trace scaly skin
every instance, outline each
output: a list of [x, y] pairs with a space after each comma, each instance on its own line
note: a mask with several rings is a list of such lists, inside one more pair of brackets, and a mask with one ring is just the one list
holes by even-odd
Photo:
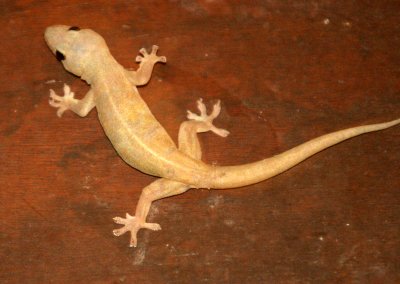
[[201, 162], [201, 151], [197, 133], [211, 131], [222, 137], [226, 137], [230, 132], [213, 126], [213, 120], [220, 114], [220, 103], [215, 104], [212, 112], [209, 116], [201, 99], [197, 103], [200, 115], [188, 111], [188, 121], [182, 123], [179, 133], [179, 145], [177, 146], [153, 115], [139, 94], [136, 87], [145, 84], [149, 81], [153, 67], [158, 62], [165, 63], [167, 58], [157, 55], [158, 46], [154, 46], [149, 54], [144, 48], [140, 50], [141, 55], [135, 59], [141, 64], [137, 71], [128, 71], [113, 58], [103, 38], [92, 30], [59, 25], [46, 28], [45, 39], [49, 47], [68, 71], [80, 77], [90, 85], [91, 89], [82, 100], [76, 100], [68, 85], [64, 85], [64, 96], [59, 96], [50, 89], [50, 106], [57, 108], [59, 118], [68, 109], [81, 116], [85, 116], [96, 106], [100, 122], [107, 136], [122, 159], [131, 166], [141, 171], [161, 178], [144, 188], [136, 209], [135, 216], [126, 214], [126, 218], [115, 217], [114, 221], [124, 227], [113, 231], [118, 236], [131, 231], [131, 246], [137, 246], [136, 232], [142, 228], [161, 230], [160, 225], [153, 223], [146, 223], [146, 218], [152, 202], [158, 199], [182, 193], [191, 188], [209, 188], [220, 189], [241, 187], [259, 182], [279, 174], [287, 170], [316, 153], [342, 141], [361, 134], [387, 128], [400, 123], [400, 119], [384, 123], [356, 127], [338, 131], [313, 139], [278, 155], [253, 163], [236, 166], [216, 167]]

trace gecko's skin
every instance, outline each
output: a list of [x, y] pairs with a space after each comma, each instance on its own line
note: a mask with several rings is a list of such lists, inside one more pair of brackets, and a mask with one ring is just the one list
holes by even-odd
[[201, 161], [201, 151], [197, 133], [210, 131], [225, 138], [230, 132], [213, 126], [213, 121], [220, 113], [220, 103], [215, 104], [211, 114], [207, 114], [205, 106], [200, 99], [197, 103], [200, 115], [188, 111], [188, 121], [182, 122], [179, 132], [178, 147], [153, 115], [137, 91], [136, 86], [145, 85], [149, 81], [154, 65], [158, 62], [166, 63], [166, 57], [156, 55], [158, 47], [154, 45], [150, 54], [144, 49], [140, 50], [141, 56], [136, 57], [140, 65], [137, 71], [128, 71], [115, 60], [102, 37], [92, 30], [59, 25], [46, 28], [45, 39], [50, 49], [62, 63], [66, 70], [86, 81], [91, 86], [90, 90], [82, 100], [76, 99], [68, 86], [64, 85], [64, 96], [59, 96], [50, 89], [50, 106], [58, 108], [57, 114], [60, 118], [64, 112], [69, 109], [83, 118], [96, 106], [100, 122], [107, 136], [122, 159], [131, 166], [143, 172], [160, 178], [143, 189], [134, 216], [126, 214], [126, 218], [115, 217], [113, 221], [124, 226], [113, 231], [117, 237], [130, 230], [131, 234], [130, 246], [137, 246], [137, 231], [142, 228], [157, 230], [162, 229], [158, 224], [145, 222], [152, 202], [159, 199], [183, 193], [191, 188], [225, 189], [246, 186], [268, 179], [285, 171], [318, 152], [342, 141], [361, 134], [388, 128], [400, 123], [400, 119], [384, 123], [360, 126], [334, 132], [311, 140], [278, 155], [252, 163], [236, 166], [226, 166], [220, 167], [208, 165]]

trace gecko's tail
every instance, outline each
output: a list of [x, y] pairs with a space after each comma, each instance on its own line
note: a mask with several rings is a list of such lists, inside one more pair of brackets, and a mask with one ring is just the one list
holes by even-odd
[[279, 174], [289, 169], [315, 154], [331, 146], [353, 137], [366, 133], [381, 130], [400, 124], [400, 118], [389, 122], [360, 126], [341, 130], [318, 137], [277, 155], [263, 160], [252, 163], [235, 166], [228, 166], [216, 167], [213, 173], [212, 183], [209, 188], [222, 189], [240, 187], [257, 183]]

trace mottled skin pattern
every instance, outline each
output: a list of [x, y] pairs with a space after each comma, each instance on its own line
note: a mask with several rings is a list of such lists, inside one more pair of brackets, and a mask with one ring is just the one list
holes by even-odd
[[76, 100], [68, 85], [64, 85], [64, 96], [59, 96], [50, 89], [50, 105], [58, 109], [57, 114], [60, 118], [65, 110], [70, 110], [83, 117], [96, 107], [100, 122], [107, 136], [123, 160], [133, 167], [143, 172], [160, 178], [143, 189], [134, 216], [126, 214], [126, 218], [117, 217], [113, 220], [124, 227], [113, 231], [116, 236], [131, 232], [130, 246], [137, 246], [137, 231], [142, 228], [157, 230], [162, 229], [158, 224], [145, 222], [152, 201], [182, 193], [191, 188], [209, 188], [220, 189], [240, 187], [256, 183], [272, 177], [285, 171], [318, 152], [342, 141], [364, 133], [384, 129], [400, 123], [400, 119], [384, 123], [356, 127], [335, 132], [313, 139], [278, 155], [253, 163], [236, 166], [217, 167], [203, 163], [201, 159], [201, 149], [196, 133], [211, 131], [225, 138], [230, 132], [213, 126], [213, 121], [220, 113], [220, 103], [215, 104], [209, 116], [201, 99], [197, 103], [200, 115], [188, 112], [188, 120], [181, 124], [177, 146], [153, 115], [139, 94], [136, 87], [145, 84], [149, 81], [154, 65], [158, 62], [166, 63], [166, 57], [156, 55], [158, 47], [154, 46], [149, 54], [144, 48], [140, 50], [141, 55], [136, 58], [140, 65], [137, 71], [128, 71], [113, 58], [103, 38], [92, 30], [60, 25], [56, 25], [46, 28], [45, 39], [50, 49], [62, 63], [66, 70], [80, 77], [90, 85], [91, 89], [82, 100]]

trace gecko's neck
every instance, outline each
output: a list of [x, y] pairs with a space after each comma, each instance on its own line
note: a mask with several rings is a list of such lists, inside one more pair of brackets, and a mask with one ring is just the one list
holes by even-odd
[[94, 83], [95, 81], [104, 76], [107, 76], [107, 73], [113, 70], [114, 70], [120, 66], [119, 64], [110, 53], [106, 55], [102, 55], [97, 57], [96, 60], [92, 60], [87, 64], [86, 65], [80, 77], [84, 80], [90, 85]]

